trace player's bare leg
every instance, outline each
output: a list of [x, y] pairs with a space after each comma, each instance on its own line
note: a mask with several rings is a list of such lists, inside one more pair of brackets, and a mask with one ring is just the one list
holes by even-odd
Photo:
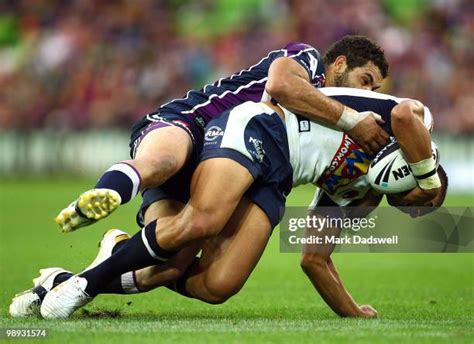
[[[135, 292], [143, 292], [167, 285], [178, 280], [187, 271], [187, 276], [179, 281], [178, 292], [183, 292], [183, 287], [193, 292], [186, 296], [195, 297], [207, 302], [214, 303], [222, 302], [240, 289], [253, 268], [252, 262], [258, 260], [259, 255], [259, 248], [263, 249], [267, 236], [266, 228], [270, 226], [267, 217], [259, 207], [244, 198], [239, 205], [224, 229], [216, 237], [206, 240], [203, 244], [195, 243], [179, 251], [175, 256], [165, 263], [148, 267], [135, 271]], [[145, 223], [150, 223], [152, 219], [175, 215], [185, 205], [173, 200], [162, 200], [152, 204], [145, 212]], [[200, 258], [195, 257], [202, 247], [202, 253]], [[187, 269], [194, 260], [194, 265], [191, 269]], [[225, 285], [221, 283], [222, 278], [226, 281]], [[120, 289], [117, 293], [123, 293]]]
[[[219, 233], [230, 218], [245, 192], [253, 182], [253, 177], [247, 169], [238, 163], [228, 158], [212, 158], [200, 163], [193, 176], [191, 190], [191, 199], [181, 212], [176, 217], [167, 217], [150, 223], [141, 231], [127, 241], [123, 248], [96, 267], [66, 281], [67, 287], [53, 289], [46, 297], [42, 305], [41, 312], [43, 317], [54, 318], [68, 317], [73, 311], [91, 300], [90, 296], [94, 296], [105, 291], [105, 287], [116, 278], [125, 273], [167, 261], [176, 254], [179, 249]], [[160, 240], [160, 232], [164, 234]]]
[[206, 302], [215, 304], [224, 302], [239, 291], [244, 285], [260, 258], [272, 233], [271, 225], [267, 216], [262, 209], [244, 197], [223, 230], [216, 236], [205, 241], [200, 259], [195, 262], [178, 283], [181, 284], [181, 292]]
[[[200, 249], [200, 244], [197, 243], [183, 249], [167, 262], [159, 265], [150, 266], [133, 272], [128, 272], [120, 276], [107, 285], [104, 292], [111, 294], [133, 294], [148, 291], [159, 287], [168, 285], [181, 277], [195, 258]], [[157, 219], [171, 216], [175, 216], [184, 208], [184, 204], [178, 201], [171, 199], [164, 199], [153, 203], [144, 211], [144, 223], [147, 224]], [[101, 263], [124, 245], [125, 241], [116, 242], [115, 238], [108, 238], [104, 237], [102, 245], [106, 239], [113, 239], [108, 241], [105, 246], [109, 246], [114, 245], [113, 249], [106, 250], [105, 254], [101, 254], [103, 250], [101, 246], [97, 257], [87, 270]]]
[[253, 177], [247, 169], [233, 160], [226, 158], [213, 158], [201, 162], [193, 175], [191, 187], [191, 199], [178, 216], [159, 219], [156, 225], [156, 242], [163, 251], [176, 251], [194, 241], [208, 238], [218, 234], [222, 229], [239, 203], [243, 195], [253, 182]]
[[[209, 238], [200, 245], [196, 245], [182, 249], [177, 255], [164, 264], [149, 267], [136, 271], [136, 280], [138, 289], [143, 292], [175, 282], [174, 287], [178, 292], [188, 297], [196, 298], [209, 303], [222, 303], [235, 294], [241, 289], [260, 258], [272, 232], [270, 223], [265, 213], [256, 205], [244, 197], [222, 231], [215, 237]], [[194, 257], [202, 247], [202, 252], [200, 258]]]
[[[188, 247], [182, 250], [164, 265], [151, 267], [141, 270], [140, 278], [143, 288], [139, 291], [145, 291], [159, 286], [166, 285], [182, 273], [194, 259], [195, 264], [189, 269], [186, 277], [182, 279], [186, 296], [194, 297], [209, 303], [222, 303], [235, 294], [240, 290], [253, 270], [262, 254], [271, 234], [271, 226], [267, 216], [258, 206], [244, 198], [240, 203], [232, 216], [218, 236], [207, 240], [203, 245], [203, 252], [200, 258], [195, 258], [195, 255], [200, 248], [198, 246]], [[87, 294], [83, 294], [83, 305], [91, 300]], [[55, 313], [54, 317], [66, 317], [68, 313], [61, 314]], [[43, 310], [42, 315], [48, 318], [52, 316]], [[160, 209], [167, 211], [166, 206]], [[105, 292], [110, 293], [110, 287]]]
[[[194, 297], [210, 303], [221, 303], [238, 291], [243, 285], [258, 260], [271, 232], [270, 225], [266, 216], [260, 208], [245, 198], [243, 198], [226, 226], [216, 237], [208, 239], [201, 244], [196, 243], [182, 249], [175, 256], [165, 263], [148, 267], [135, 271], [135, 292], [145, 292], [178, 281], [186, 271], [186, 277], [179, 281], [180, 288], [186, 288], [186, 296]], [[155, 216], [160, 217], [171, 216], [184, 207], [182, 203], [172, 200], [162, 200], [152, 204], [145, 212], [145, 223], [149, 223]], [[202, 253], [200, 258], [195, 257], [202, 247]], [[124, 289], [115, 291], [115, 293], [123, 293]], [[192, 262], [195, 263], [192, 268], [188, 269]], [[107, 293], [113, 292], [110, 286]]]
[[[184, 248], [173, 257], [169, 261], [159, 265], [154, 265], [135, 271], [135, 281], [137, 290], [141, 292], [149, 291], [158, 287], [165, 286], [175, 281], [182, 276], [194, 259], [201, 248], [200, 242], [192, 244], [188, 247]], [[146, 210], [144, 216], [144, 223], [148, 224], [154, 220], [177, 215], [183, 209], [185, 205], [178, 201], [170, 199], [165, 199], [151, 204]]]
[[192, 141], [186, 130], [176, 126], [169, 125], [151, 131], [144, 136], [137, 149], [135, 159], [123, 161], [112, 166], [102, 175], [94, 189], [89, 190], [80, 195], [78, 199], [60, 212], [56, 219], [63, 232], [69, 232], [91, 224], [108, 216], [121, 205], [133, 199], [141, 189], [159, 186], [181, 169], [186, 162], [193, 149]]
[[[166, 241], [175, 239], [180, 240], [187, 240], [174, 250], [178, 252], [166, 262], [148, 267], [135, 271], [137, 287], [140, 291], [144, 291], [168, 284], [181, 276], [200, 250], [202, 240], [217, 233], [222, 229], [244, 193], [254, 180], [247, 169], [232, 160], [223, 158], [216, 158], [203, 161], [194, 173], [191, 192], [193, 196], [185, 207], [179, 202], [170, 200], [155, 202], [145, 211], [145, 223], [150, 223], [153, 219], [158, 219], [155, 230], [157, 234], [162, 230]], [[224, 195], [221, 190], [226, 190]], [[173, 216], [178, 212], [177, 216]]]
[[[125, 273], [107, 285], [105, 293], [114, 294], [131, 294], [148, 291], [157, 287], [168, 285], [182, 276], [194, 259], [200, 249], [199, 245], [194, 245], [181, 251], [167, 263], [149, 267], [133, 272]], [[10, 306], [10, 314], [15, 317], [23, 316], [38, 315], [43, 298], [49, 290], [73, 276], [75, 274], [60, 268], [48, 268], [40, 270], [40, 277], [34, 279], [34, 288], [25, 291], [15, 296]], [[116, 229], [112, 229], [105, 233], [103, 238], [99, 245], [99, 251], [97, 256], [94, 260], [84, 271], [92, 268], [98, 265], [108, 258], [122, 246], [131, 237], [126, 233]], [[145, 213], [145, 224], [157, 218], [177, 215], [184, 206], [181, 202], [169, 199], [164, 199], [150, 205]]]

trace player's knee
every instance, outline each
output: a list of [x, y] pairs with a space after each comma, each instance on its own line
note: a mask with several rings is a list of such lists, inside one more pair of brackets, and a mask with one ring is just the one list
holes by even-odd
[[212, 236], [208, 225], [205, 220], [200, 217], [193, 217], [191, 218], [179, 218], [175, 219], [174, 228], [178, 229], [175, 238], [177, 242], [186, 241], [186, 242], [196, 240], [205, 239]]
[[223, 274], [219, 276], [214, 276], [206, 280], [206, 292], [205, 302], [213, 304], [221, 304], [225, 302], [233, 296], [238, 293], [241, 288], [242, 288], [242, 284], [238, 281], [237, 281], [227, 274]]
[[179, 171], [184, 163], [184, 161], [180, 161], [177, 157], [170, 154], [158, 154], [157, 156], [140, 154], [135, 157], [135, 159], [130, 161], [130, 164], [137, 169], [140, 174], [142, 187], [155, 187], [160, 185]]
[[150, 174], [149, 178], [150, 180], [159, 179], [162, 183], [161, 179], [167, 179], [178, 172], [181, 167], [176, 157], [172, 155], [163, 155], [158, 157], [148, 159], [148, 165], [150, 170]]
[[189, 238], [198, 239], [205, 239], [214, 236], [218, 233], [218, 226], [212, 221], [212, 217], [210, 217], [203, 213], [194, 214], [191, 218], [185, 220], [183, 235]]

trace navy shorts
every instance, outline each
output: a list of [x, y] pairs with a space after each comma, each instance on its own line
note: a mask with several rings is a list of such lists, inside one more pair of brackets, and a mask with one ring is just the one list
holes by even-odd
[[204, 144], [201, 156], [201, 161], [212, 158], [222, 157], [232, 159], [246, 168], [253, 176], [254, 182], [244, 195], [258, 205], [267, 215], [273, 228], [279, 223], [283, 215], [286, 198], [292, 187], [292, 177], [293, 171], [290, 163], [288, 143], [285, 125], [281, 118], [270, 108], [260, 103], [246, 102], [230, 110], [226, 111], [219, 117], [208, 123], [204, 139]]
[[146, 210], [151, 204], [164, 199], [171, 199], [186, 203], [190, 197], [190, 187], [192, 175], [200, 160], [204, 160], [217, 157], [225, 157], [236, 161], [249, 170], [255, 181], [244, 195], [259, 206], [267, 215], [273, 228], [279, 223], [283, 215], [286, 198], [292, 188], [292, 168], [290, 163], [287, 136], [285, 126], [280, 117], [268, 107], [255, 103], [247, 102], [231, 110], [226, 111], [219, 117], [208, 123], [205, 134], [200, 133], [197, 125], [192, 126], [184, 120], [182, 116], [171, 114], [159, 114], [164, 120], [150, 123], [132, 133], [131, 150], [132, 157], [140, 142], [147, 133], [155, 129], [170, 125], [187, 126], [194, 143], [194, 149], [192, 155], [186, 165], [175, 175], [159, 187], [146, 189], [142, 193], [143, 200], [137, 216], [137, 222], [140, 227], [144, 225], [143, 217]]
[[185, 130], [191, 137], [193, 144], [193, 150], [188, 160], [181, 170], [160, 186], [155, 188], [149, 188], [142, 191], [142, 203], [137, 214], [137, 223], [140, 227], [144, 227], [144, 213], [151, 204], [164, 199], [173, 199], [186, 204], [190, 197], [190, 189], [191, 177], [199, 162], [199, 158], [202, 148], [204, 132], [199, 126], [190, 119], [180, 114], [168, 113], [153, 113], [146, 116], [133, 127], [130, 142], [130, 155], [134, 159], [137, 148], [145, 136], [153, 130], [170, 126], [176, 126]]

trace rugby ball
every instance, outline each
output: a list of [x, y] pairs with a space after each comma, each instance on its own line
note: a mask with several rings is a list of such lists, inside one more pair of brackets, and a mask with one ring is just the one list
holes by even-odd
[[[394, 141], [383, 148], [376, 156], [373, 160], [369, 168], [367, 176], [372, 188], [379, 192], [386, 194], [399, 193], [411, 190], [417, 186], [417, 182], [410, 169], [408, 164], [405, 159], [402, 151], [399, 146], [398, 142]], [[439, 153], [436, 144], [432, 141], [432, 153], [438, 167], [439, 164]]]

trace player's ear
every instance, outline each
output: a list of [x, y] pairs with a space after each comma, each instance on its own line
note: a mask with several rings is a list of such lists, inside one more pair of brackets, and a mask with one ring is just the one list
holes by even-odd
[[346, 70], [347, 66], [347, 57], [344, 55], [340, 55], [334, 60], [333, 64], [334, 72], [337, 73], [342, 73]]

